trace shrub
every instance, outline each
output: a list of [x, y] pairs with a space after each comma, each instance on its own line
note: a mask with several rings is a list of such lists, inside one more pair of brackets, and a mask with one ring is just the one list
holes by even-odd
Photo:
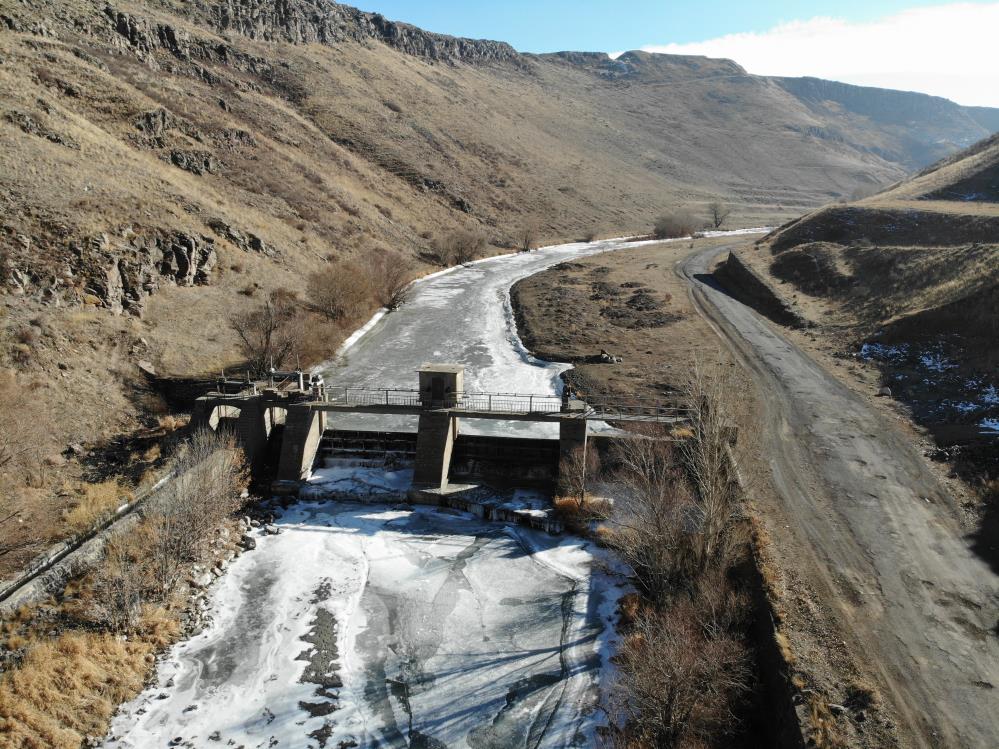
[[714, 628], [696, 601], [682, 600], [664, 611], [643, 610], [639, 613], [619, 655], [619, 677], [616, 686], [617, 697], [627, 718], [626, 726], [614, 742], [619, 746], [701, 747], [715, 744], [735, 726], [732, 704], [747, 691], [750, 678], [749, 659], [745, 646], [729, 632]]
[[661, 215], [655, 222], [653, 233], [657, 239], [668, 239], [689, 236], [699, 229], [699, 224], [689, 211], [684, 209]]
[[165, 591], [173, 588], [186, 564], [201, 561], [206, 557], [211, 533], [241, 506], [241, 493], [247, 478], [244, 454], [231, 433], [202, 430], [195, 433], [183, 448], [178, 461], [179, 475], [153, 499], [147, 512], [148, 539], [146, 556], [152, 580], [158, 590]]
[[369, 280], [369, 284], [379, 305], [389, 309], [395, 309], [403, 303], [405, 298], [405, 292], [412, 278], [412, 262], [398, 252], [390, 251], [383, 251], [371, 255], [367, 271]]
[[433, 252], [434, 259], [441, 265], [448, 266], [462, 264], [472, 261], [482, 255], [486, 247], [486, 239], [482, 234], [469, 230], [458, 230], [438, 238], [434, 243]]
[[325, 267], [312, 273], [308, 278], [307, 293], [311, 309], [324, 316], [333, 323], [357, 318], [367, 310], [372, 296], [371, 285], [367, 271], [355, 262], [338, 260], [330, 263]]

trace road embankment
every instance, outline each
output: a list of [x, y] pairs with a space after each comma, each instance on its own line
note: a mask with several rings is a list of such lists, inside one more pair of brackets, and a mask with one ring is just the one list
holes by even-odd
[[724, 261], [714, 270], [713, 278], [731, 295], [743, 303], [753, 308], [768, 318], [779, 324], [797, 328], [809, 327], [808, 321], [773, 287], [769, 281], [761, 276], [741, 257], [738, 250], [731, 250]]

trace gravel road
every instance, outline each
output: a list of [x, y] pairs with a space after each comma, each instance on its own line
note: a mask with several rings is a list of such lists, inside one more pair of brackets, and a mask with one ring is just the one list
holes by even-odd
[[920, 747], [994, 747], [999, 745], [999, 578], [973, 551], [957, 519], [953, 501], [907, 439], [867, 401], [844, 386], [761, 317], [714, 285], [708, 274], [715, 260], [730, 246], [697, 252], [678, 264], [677, 271], [689, 281], [693, 302], [759, 382], [766, 420], [758, 435], [789, 523], [788, 538], [774, 537], [775, 544], [793, 544], [805, 550], [802, 573], [815, 582], [838, 614], [838, 625], [851, 651], [875, 673], [897, 713], [902, 741]]

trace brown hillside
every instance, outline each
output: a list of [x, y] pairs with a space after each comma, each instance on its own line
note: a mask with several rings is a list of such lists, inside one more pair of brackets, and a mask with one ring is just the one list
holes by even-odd
[[[999, 427], [999, 211], [996, 188], [999, 163], [999, 140], [993, 137], [937, 164], [882, 193], [853, 204], [830, 206], [785, 225], [762, 241], [742, 258], [777, 281], [776, 290], [816, 324], [815, 330], [843, 354], [857, 356], [879, 369], [882, 383], [909, 406], [916, 421], [930, 428], [942, 444], [979, 442]], [[999, 454], [987, 441], [985, 446], [965, 448], [963, 466], [973, 475], [999, 474]]]
[[[236, 0], [190, 3], [177, 0], [0, 0], [0, 273], [3, 361], [38, 412], [54, 424], [41, 450], [57, 474], [67, 443], [108, 446], [107, 439], [153, 425], [165, 407], [140, 374], [139, 362], [151, 363], [160, 374], [203, 375], [241, 362], [230, 315], [258, 307], [274, 290], [304, 293], [306, 274], [335, 258], [366, 259], [392, 249], [425, 263], [434, 237], [463, 226], [483, 233], [493, 246], [508, 246], [525, 225], [536, 225], [541, 239], [647, 231], [657, 214], [683, 204], [700, 213], [714, 199], [732, 204], [732, 225], [767, 224], [850, 194], [898, 181], [908, 170], [983, 136], [987, 113], [900, 95], [915, 112], [902, 126], [869, 105], [875, 90], [849, 88], [805, 95], [786, 82], [750, 75], [731, 61], [628, 53], [614, 61], [602, 54], [521, 55], [504, 43], [449, 38], [323, 0]], [[336, 328], [310, 332], [311, 349], [297, 351], [305, 363], [330, 353], [338, 338], [371, 309], [360, 309]], [[111, 469], [137, 465], [134, 454], [120, 448]]]

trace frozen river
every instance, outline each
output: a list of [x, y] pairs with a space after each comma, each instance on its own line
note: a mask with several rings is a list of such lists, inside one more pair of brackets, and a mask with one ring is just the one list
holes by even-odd
[[[416, 749], [502, 749], [591, 746], [602, 715], [597, 707], [614, 635], [611, 622], [622, 587], [621, 578], [600, 571], [600, 550], [577, 538], [557, 539], [448, 510], [305, 501], [278, 514], [278, 535], [258, 535], [258, 549], [238, 557], [210, 591], [212, 621], [201, 634], [172, 648], [159, 663], [155, 683], [118, 712], [105, 745], [109, 747], [401, 747]], [[510, 285], [558, 262], [637, 244], [611, 240], [489, 259], [417, 282], [403, 308], [377, 320], [337, 361], [324, 368], [327, 382], [363, 386], [413, 388], [418, 367], [427, 360], [464, 363], [467, 390], [555, 393], [563, 366], [530, 358], [517, 337], [509, 300]], [[403, 472], [367, 478], [367, 492], [374, 483], [396, 492], [407, 479]], [[343, 420], [341, 429], [374, 425]], [[476, 426], [463, 420], [463, 432]]]
[[608, 649], [609, 623], [621, 590], [618, 580], [592, 569], [592, 556], [584, 542], [478, 520], [465, 514], [428, 508], [402, 509], [346, 503], [302, 503], [286, 511], [277, 521], [282, 533], [260, 537], [257, 549], [240, 557], [212, 589], [214, 621], [202, 634], [173, 648], [158, 669], [157, 684], [124, 707], [114, 721], [106, 746], [142, 748], [162, 746], [333, 747], [491, 748], [591, 746], [596, 725], [597, 679]]
[[[606, 241], [553, 246], [539, 251], [491, 258], [429, 276], [412, 286], [406, 305], [374, 322], [362, 337], [336, 360], [321, 369], [327, 383], [364, 387], [414, 389], [417, 382], [416, 370], [427, 361], [465, 364], [465, 391], [548, 394], [559, 393], [559, 376], [569, 365], [542, 361], [530, 356], [517, 337], [509, 293], [512, 284], [562, 261], [603, 251], [638, 246], [641, 242]], [[498, 430], [528, 432], [533, 436], [557, 437], [557, 425], [522, 422], [498, 422], [462, 420], [462, 432], [472, 433]], [[354, 416], [337, 418], [337, 428], [386, 428], [415, 430], [415, 417]]]

